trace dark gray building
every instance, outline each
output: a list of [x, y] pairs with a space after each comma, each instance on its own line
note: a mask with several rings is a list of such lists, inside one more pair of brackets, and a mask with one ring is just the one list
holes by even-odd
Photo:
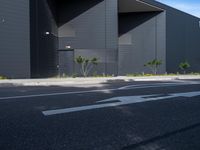
[[144, 64], [153, 59], [160, 59], [163, 63], [159, 71], [161, 73], [172, 73], [180, 71], [178, 67], [179, 63], [186, 60], [191, 64], [190, 71], [196, 72], [200, 72], [200, 19], [160, 3], [153, 0], [0, 0], [0, 75], [4, 75], [13, 78], [22, 78], [47, 77], [65, 73], [70, 75], [79, 72], [79, 67], [74, 63], [74, 59], [78, 56], [84, 56], [88, 58], [95, 57], [99, 58], [99, 65], [92, 71], [101, 74], [125, 75], [129, 73], [151, 72], [148, 68], [144, 67]]

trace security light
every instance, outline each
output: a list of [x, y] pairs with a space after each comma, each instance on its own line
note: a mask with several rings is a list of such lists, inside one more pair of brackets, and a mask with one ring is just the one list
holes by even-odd
[[66, 46], [65, 45], [66, 49], [70, 49], [72, 47], [70, 46]]
[[49, 35], [51, 33], [47, 31], [47, 32], [44, 33], [47, 35]]

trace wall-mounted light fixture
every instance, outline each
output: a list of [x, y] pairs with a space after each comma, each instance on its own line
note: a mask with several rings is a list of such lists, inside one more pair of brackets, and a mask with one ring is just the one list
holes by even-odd
[[68, 45], [64, 47], [67, 49], [71, 49], [71, 46]]
[[50, 32], [46, 31], [45, 33], [46, 35], [50, 35]]

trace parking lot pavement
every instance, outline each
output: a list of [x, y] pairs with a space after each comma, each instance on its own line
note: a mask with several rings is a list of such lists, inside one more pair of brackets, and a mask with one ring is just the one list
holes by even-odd
[[200, 150], [200, 142], [200, 87], [199, 80], [186, 81], [162, 82], [141, 82], [119, 83], [107, 84], [99, 86], [92, 85], [86, 88], [80, 86], [76, 87], [18, 87], [0, 89], [0, 149], [5, 150], [98, 150], [176, 150]]

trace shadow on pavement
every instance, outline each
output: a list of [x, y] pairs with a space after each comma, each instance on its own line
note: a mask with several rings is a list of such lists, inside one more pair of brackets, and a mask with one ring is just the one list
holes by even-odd
[[187, 132], [186, 131], [194, 129], [200, 127], [200, 123], [198, 123], [191, 125], [177, 130], [170, 132], [166, 133], [162, 135], [157, 136], [150, 139], [139, 142], [132, 145], [127, 146], [121, 149], [124, 150], [133, 150], [140, 147], [153, 143], [159, 140], [161, 140], [167, 138], [168, 138], [177, 134], [179, 134], [183, 132]]

